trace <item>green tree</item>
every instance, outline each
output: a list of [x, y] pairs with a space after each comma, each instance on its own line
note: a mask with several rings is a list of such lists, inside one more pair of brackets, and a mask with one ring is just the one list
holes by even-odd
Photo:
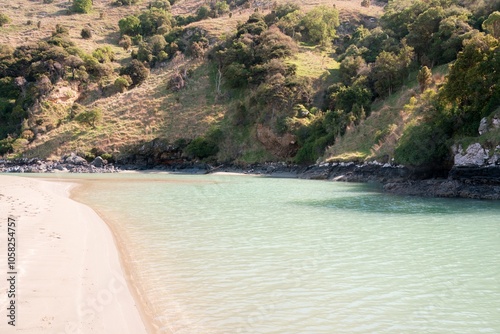
[[131, 61], [131, 63], [126, 67], [122, 68], [120, 75], [128, 75], [132, 79], [132, 83], [131, 87], [133, 87], [139, 85], [145, 81], [148, 77], [150, 73], [149, 69], [144, 66], [144, 64], [139, 61], [135, 59]]
[[166, 11], [170, 11], [171, 9], [171, 5], [169, 1], [165, 0], [156, 0], [149, 4], [151, 8], [156, 8], [161, 9]]
[[73, 0], [72, 8], [72, 12], [73, 11], [77, 13], [89, 13], [92, 9], [92, 0]]
[[120, 32], [123, 35], [135, 36], [141, 32], [141, 22], [138, 17], [137, 17], [133, 15], [130, 15], [123, 18], [118, 22]]
[[208, 6], [204, 5], [203, 5], [199, 7], [196, 13], [196, 16], [197, 20], [202, 20], [208, 18], [210, 14], [210, 9]]
[[351, 85], [356, 79], [359, 74], [363, 71], [368, 71], [367, 65], [364, 59], [360, 56], [348, 56], [341, 62], [339, 70], [339, 74], [342, 81], [345, 85]]
[[419, 83], [420, 90], [422, 93], [429, 87], [432, 82], [432, 73], [430, 69], [426, 66], [423, 66], [419, 72], [418, 71], [417, 79]]
[[382, 51], [377, 58], [373, 66], [370, 76], [374, 83], [375, 92], [381, 96], [386, 96], [392, 94], [393, 90], [402, 84], [409, 72], [409, 68], [412, 62], [414, 56], [413, 49], [403, 42], [403, 44], [398, 54], [391, 52]]
[[399, 0], [397, 1], [390, 1], [385, 8], [383, 16], [381, 18], [381, 23], [384, 30], [389, 31], [398, 39], [401, 39], [409, 34], [409, 25], [416, 21], [418, 16], [429, 8], [430, 4], [426, 1], [426, 2], [418, 0]]
[[454, 15], [441, 20], [438, 31], [433, 34], [426, 56], [433, 62], [437, 64], [443, 64], [448, 63], [456, 59], [458, 52], [462, 50], [464, 40], [471, 37], [471, 33], [473, 29], [469, 24], [467, 16], [462, 16]]
[[447, 81], [441, 92], [442, 98], [456, 106], [456, 116], [457, 120], [456, 124], [468, 124], [469, 128], [465, 130], [467, 134], [476, 134], [477, 127], [481, 118], [487, 116], [500, 105], [500, 58], [498, 55], [500, 48], [500, 41], [491, 35], [482, 33], [478, 33], [470, 39], [464, 42], [465, 45], [463, 51], [459, 54], [455, 63], [451, 66]]
[[340, 25], [338, 12], [335, 8], [324, 6], [318, 6], [307, 13], [302, 19], [301, 24], [303, 28], [303, 37], [305, 37], [307, 41], [318, 44], [326, 45], [336, 37], [336, 28]]
[[290, 3], [292, 2], [289, 2], [278, 5], [274, 11], [277, 18], [280, 19], [291, 13], [295, 12], [300, 10], [300, 6], [298, 4]]
[[131, 78], [127, 75], [122, 75], [124, 76], [119, 76], [114, 82], [114, 86], [116, 90], [122, 93], [125, 92], [132, 83], [132, 82]]
[[495, 11], [489, 15], [488, 19], [483, 22], [483, 29], [492, 34], [495, 38], [500, 38], [500, 13], [499, 11]]
[[279, 58], [283, 58], [291, 56], [293, 53], [297, 51], [297, 46], [295, 42], [288, 36], [284, 34], [276, 27], [272, 26], [267, 30], [260, 35], [257, 41], [257, 45], [255, 48], [255, 55], [260, 58], [259, 61], [265, 62], [272, 59]]
[[151, 36], [158, 33], [161, 26], [164, 34], [171, 29], [172, 25], [172, 17], [170, 13], [164, 10], [156, 8], [150, 8], [152, 9], [142, 12], [138, 17], [140, 24], [140, 31], [143, 36]]
[[77, 122], [86, 124], [94, 128], [96, 127], [97, 123], [101, 122], [102, 121], [103, 115], [102, 110], [99, 108], [95, 108], [90, 110], [79, 113], [75, 118]]
[[303, 15], [300, 11], [296, 10], [289, 13], [282, 17], [276, 24], [280, 29], [282, 32], [295, 39], [296, 38], [296, 34], [299, 32], [300, 28], [300, 22], [302, 19]]
[[114, 52], [110, 46], [106, 46], [98, 48], [92, 53], [93, 57], [97, 59], [100, 63], [104, 63], [114, 61], [114, 56], [115, 56]]
[[228, 4], [227, 4], [225, 0], [221, 1], [218, 1], [216, 2], [214, 10], [215, 16], [221, 16], [229, 12], [230, 8]]
[[334, 88], [332, 93], [327, 97], [328, 109], [333, 110], [340, 110], [356, 123], [358, 123], [366, 117], [370, 110], [370, 106], [372, 101], [372, 91], [364, 84], [363, 79], [349, 86], [341, 85]]
[[403, 135], [399, 141], [395, 150], [395, 162], [409, 166], [418, 167], [422, 166], [434, 168], [443, 168], [449, 154], [449, 149], [447, 143], [449, 136], [447, 132], [442, 130], [442, 126], [436, 121], [429, 123], [424, 123], [410, 126], [405, 130]]
[[152, 53], [154, 56], [158, 56], [158, 54], [162, 51], [164, 51], [167, 44], [165, 39], [163, 35], [154, 35], [148, 40], [148, 44], [150, 45]]
[[408, 43], [414, 47], [415, 51], [419, 57], [423, 56], [428, 50], [434, 33], [438, 31], [441, 20], [445, 17], [445, 13], [443, 7], [433, 7], [420, 14], [414, 22], [409, 25]]

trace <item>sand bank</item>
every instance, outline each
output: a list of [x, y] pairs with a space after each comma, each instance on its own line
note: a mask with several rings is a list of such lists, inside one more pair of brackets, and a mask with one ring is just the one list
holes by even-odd
[[[128, 287], [112, 234], [107, 226], [93, 210], [68, 198], [71, 184], [37, 180], [12, 176], [0, 175], [0, 283], [0, 333], [34, 333], [68, 334], [72, 333], [139, 334], [147, 332], [138, 307]], [[16, 296], [15, 300], [16, 310], [15, 327], [8, 325], [7, 308], [12, 298], [8, 298], [9, 283], [3, 277], [7, 276], [7, 224], [10, 217], [16, 220]]]

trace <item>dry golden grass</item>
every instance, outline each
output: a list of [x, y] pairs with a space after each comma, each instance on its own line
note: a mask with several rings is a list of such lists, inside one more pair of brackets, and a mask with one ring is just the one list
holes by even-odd
[[[212, 125], [220, 122], [228, 108], [227, 104], [215, 103], [213, 86], [208, 64], [190, 60], [183, 60], [175, 66], [184, 66], [193, 69], [193, 74], [188, 81], [187, 88], [178, 92], [173, 92], [167, 89], [167, 84], [170, 77], [177, 69], [172, 65], [154, 70], [146, 82], [133, 90], [106, 98], [99, 98], [99, 94], [85, 102], [88, 108], [98, 107], [103, 110], [103, 120], [95, 129], [75, 122], [65, 122], [64, 108], [58, 108], [50, 115], [52, 123], [61, 124], [48, 133], [42, 135], [29, 145], [26, 155], [44, 158], [56, 157], [71, 151], [85, 153], [95, 146], [111, 153], [115, 153], [129, 146], [160, 137], [167, 138], [172, 141], [179, 138], [192, 138], [204, 134]], [[0, 44], [16, 46], [50, 37], [58, 24], [68, 27], [70, 36], [80, 48], [90, 53], [98, 47], [105, 45], [111, 46], [115, 52], [117, 61], [121, 62], [129, 60], [131, 55], [116, 45], [119, 38], [118, 21], [127, 15], [139, 12], [147, 7], [149, 1], [144, 1], [138, 5], [119, 7], [112, 6], [112, 0], [94, 0], [93, 12], [86, 14], [71, 14], [67, 12], [72, 2], [67, 0], [55, 0], [50, 4], [44, 4], [42, 0], [18, 0], [14, 1], [0, 0], [2, 7], [1, 11], [9, 16], [13, 21], [0, 29]], [[303, 49], [293, 62], [297, 63], [300, 75], [320, 78], [321, 84], [325, 83], [324, 79], [338, 64], [318, 50]], [[234, 10], [230, 19], [228, 15], [217, 19], [209, 19], [191, 24], [207, 30], [211, 36], [218, 37], [232, 33], [239, 22], [243, 22], [254, 12], [255, 8]], [[298, 3], [306, 10], [319, 5], [336, 6], [344, 17], [350, 17], [362, 14], [378, 17], [382, 11], [382, 6], [373, 6], [368, 9], [360, 6], [361, 0], [352, 1], [326, 0], [307, 1], [302, 0]], [[193, 14], [206, 1], [202, 0], [179, 0], [172, 8], [173, 13], [182, 15]], [[80, 32], [85, 27], [91, 27], [94, 36], [88, 40], [81, 39]], [[258, 10], [264, 13], [270, 12], [270, 1], [260, 1], [266, 4]], [[248, 155], [265, 156], [265, 153], [256, 148]], [[287, 0], [278, 0], [279, 4]], [[42, 27], [37, 27], [39, 21]]]
[[140, 86], [127, 92], [100, 99], [87, 107], [92, 108], [99, 108], [103, 110], [103, 120], [95, 129], [72, 122], [63, 124], [48, 135], [32, 143], [28, 152], [28, 156], [47, 157], [55, 151], [57, 156], [72, 151], [84, 153], [95, 147], [99, 148], [107, 152], [116, 153], [128, 146], [133, 145], [159, 137], [167, 138], [172, 141], [181, 138], [194, 138], [204, 134], [212, 124], [220, 121], [224, 115], [226, 106], [215, 104], [211, 96], [209, 77], [209, 70], [206, 64], [186, 59], [177, 66], [193, 69], [193, 74], [187, 81], [187, 88], [178, 92], [173, 92], [167, 89], [167, 84], [170, 77], [176, 70], [173, 66], [154, 70], [151, 76]]

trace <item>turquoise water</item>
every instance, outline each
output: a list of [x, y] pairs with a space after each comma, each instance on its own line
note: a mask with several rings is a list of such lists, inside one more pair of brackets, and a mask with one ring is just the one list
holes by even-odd
[[187, 176], [156, 174], [85, 175], [86, 186], [79, 190], [78, 199], [92, 206], [116, 227], [129, 249], [134, 274], [154, 312], [161, 333], [460, 333], [500, 333], [500, 203], [496, 202], [398, 197], [379, 193], [376, 188], [364, 185], [242, 176]]

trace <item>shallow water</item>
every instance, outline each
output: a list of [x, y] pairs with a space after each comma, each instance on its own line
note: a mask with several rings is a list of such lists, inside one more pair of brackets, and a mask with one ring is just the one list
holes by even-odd
[[78, 190], [77, 198], [93, 207], [115, 226], [128, 247], [134, 275], [140, 283], [164, 333], [468, 333], [500, 333], [500, 202], [399, 197], [379, 193], [375, 187], [365, 185], [242, 176], [191, 176], [156, 174], [120, 174], [115, 175], [84, 175], [85, 186]]

